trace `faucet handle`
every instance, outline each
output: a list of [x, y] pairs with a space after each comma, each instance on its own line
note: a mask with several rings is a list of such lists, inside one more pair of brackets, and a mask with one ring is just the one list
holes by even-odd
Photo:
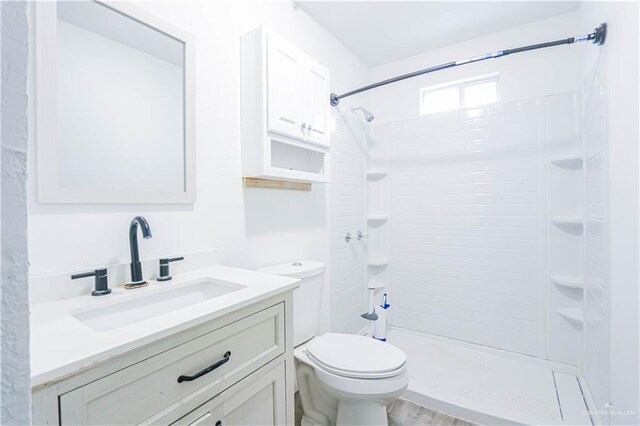
[[108, 287], [108, 274], [106, 268], [100, 268], [91, 272], [87, 272], [75, 274], [71, 275], [71, 279], [76, 279], [89, 277], [94, 276], [95, 278], [95, 289], [91, 293], [92, 296], [99, 296], [106, 295], [112, 292]]
[[170, 258], [163, 258], [159, 259], [159, 275], [156, 281], [168, 281], [172, 279], [172, 274], [171, 276], [170, 271], [169, 264], [172, 262], [185, 260], [183, 256], [178, 257]]

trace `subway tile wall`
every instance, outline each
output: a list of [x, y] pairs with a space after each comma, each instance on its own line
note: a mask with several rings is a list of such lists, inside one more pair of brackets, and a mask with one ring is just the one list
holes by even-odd
[[[331, 154], [332, 167], [331, 188], [332, 197], [331, 220], [332, 238], [331, 242], [332, 262], [332, 272], [330, 294], [331, 332], [354, 333], [363, 329], [367, 322], [359, 316], [367, 310], [366, 301], [366, 253], [364, 241], [358, 241], [355, 237], [357, 230], [366, 230], [365, 151], [365, 134], [363, 125], [355, 115], [347, 112], [342, 114], [340, 109], [334, 109], [336, 128], [333, 134]], [[345, 242], [345, 236], [349, 232], [354, 238], [349, 242]], [[344, 111], [350, 111], [345, 106]]]
[[395, 122], [391, 159], [393, 279], [393, 325], [535, 356], [546, 357], [546, 241], [544, 101], [534, 100], [493, 104], [484, 107], [429, 115], [417, 119]]

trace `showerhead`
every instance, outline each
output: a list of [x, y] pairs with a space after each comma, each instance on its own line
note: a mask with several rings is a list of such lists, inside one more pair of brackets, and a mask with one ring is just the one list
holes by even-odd
[[363, 112], [364, 117], [367, 122], [370, 122], [374, 120], [374, 115], [363, 107], [355, 107], [350, 110], [353, 112], [355, 112], [359, 110]]

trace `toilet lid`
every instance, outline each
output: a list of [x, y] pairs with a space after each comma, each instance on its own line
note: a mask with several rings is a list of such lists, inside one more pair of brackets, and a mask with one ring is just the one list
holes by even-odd
[[328, 371], [341, 376], [357, 378], [377, 378], [390, 377], [400, 374], [406, 362], [406, 356], [404, 352], [390, 344], [369, 337], [345, 334], [328, 333], [313, 340], [307, 348], [307, 355], [321, 367]]

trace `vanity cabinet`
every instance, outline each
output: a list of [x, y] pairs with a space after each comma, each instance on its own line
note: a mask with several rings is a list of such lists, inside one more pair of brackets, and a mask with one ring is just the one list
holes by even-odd
[[328, 168], [330, 141], [329, 110], [329, 71], [315, 60], [276, 34], [260, 28], [243, 36], [241, 42], [242, 118], [243, 176], [307, 182], [327, 182], [329, 177]]
[[280, 425], [293, 423], [293, 364], [291, 326], [286, 320], [291, 317], [291, 292], [238, 310], [223, 317], [180, 332], [123, 355], [113, 357], [54, 383], [48, 383], [33, 392], [33, 424], [87, 425], [106, 424], [113, 425], [158, 424], [221, 425], [267, 424]]

